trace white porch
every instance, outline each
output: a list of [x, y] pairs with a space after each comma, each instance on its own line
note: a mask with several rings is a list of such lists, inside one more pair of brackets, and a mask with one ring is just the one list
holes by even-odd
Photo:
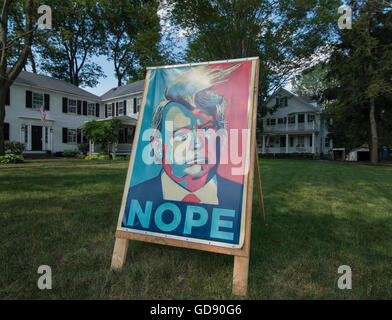
[[261, 154], [281, 154], [302, 153], [306, 153], [315, 154], [320, 152], [320, 148], [317, 144], [317, 136], [315, 132], [309, 134], [295, 135], [291, 134], [263, 135], [262, 134]]

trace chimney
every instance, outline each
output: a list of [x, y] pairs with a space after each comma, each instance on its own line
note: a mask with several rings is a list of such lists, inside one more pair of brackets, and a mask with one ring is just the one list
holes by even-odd
[[302, 97], [302, 92], [300, 91], [297, 92], [298, 96], [298, 97]]

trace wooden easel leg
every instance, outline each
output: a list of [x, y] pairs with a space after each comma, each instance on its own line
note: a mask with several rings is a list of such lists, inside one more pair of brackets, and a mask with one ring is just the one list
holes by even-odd
[[126, 239], [116, 238], [113, 252], [111, 266], [111, 270], [121, 270], [125, 262], [128, 246], [128, 239]]
[[257, 147], [256, 149], [255, 158], [256, 156], [255, 163], [255, 175], [258, 192], [258, 196], [260, 211], [260, 215], [263, 220], [265, 220], [265, 215], [263, 199], [262, 193], [261, 180], [259, 164], [259, 160], [258, 156]]
[[242, 296], [247, 296], [248, 279], [249, 261], [249, 257], [235, 256], [234, 258], [233, 281], [232, 291], [233, 295]]

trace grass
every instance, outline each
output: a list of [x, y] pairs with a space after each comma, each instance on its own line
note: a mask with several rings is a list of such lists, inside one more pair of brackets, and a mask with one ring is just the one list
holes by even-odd
[[[0, 166], [0, 298], [5, 299], [232, 299], [237, 297], [231, 295], [233, 257], [199, 251], [131, 241], [128, 250], [127, 261], [122, 272], [109, 272], [114, 240], [114, 236], [127, 168], [127, 162], [64, 160], [37, 160], [15, 165]], [[258, 215], [257, 191], [254, 196], [249, 273], [248, 299], [392, 299], [392, 167], [378, 167], [341, 163], [292, 160], [262, 160], [260, 164], [267, 221], [262, 221]], [[53, 277], [53, 290], [39, 290], [37, 286], [39, 265], [51, 265]], [[337, 270], [340, 265], [349, 265], [353, 271], [352, 290], [339, 290], [337, 286], [338, 275]]]

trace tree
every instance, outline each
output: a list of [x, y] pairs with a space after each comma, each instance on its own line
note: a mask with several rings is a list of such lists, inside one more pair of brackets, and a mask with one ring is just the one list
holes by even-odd
[[327, 74], [327, 69], [325, 64], [319, 63], [312, 67], [304, 70], [292, 80], [292, 87], [294, 92], [300, 91], [303, 95], [312, 97], [314, 99], [318, 99], [322, 96], [325, 89], [326, 89], [325, 78]]
[[40, 55], [40, 69], [56, 78], [64, 80], [78, 86], [86, 86], [93, 87], [98, 84], [98, 79], [105, 76], [100, 66], [96, 63], [91, 61], [91, 58], [99, 53], [104, 46], [102, 39], [98, 36], [100, 25], [96, 18], [96, 2], [89, 0], [65, 0], [61, 1], [51, 1], [48, 3], [52, 9], [52, 15], [55, 22], [51, 31], [51, 36], [40, 42], [37, 49]]
[[98, 3], [98, 14], [97, 18], [101, 21], [101, 35], [105, 40], [106, 43], [104, 51], [109, 60], [113, 61], [116, 76], [118, 80], [118, 86], [122, 85], [124, 81], [137, 80], [145, 77], [145, 66], [164, 63], [161, 53], [160, 42], [161, 38], [160, 31], [160, 21], [157, 14], [158, 6], [158, 1], [154, 0], [121, 0], [117, 1], [109, 0], [100, 0]]
[[111, 119], [113, 120], [103, 122], [94, 120], [87, 122], [84, 126], [82, 130], [83, 132], [83, 136], [95, 143], [101, 145], [103, 150], [105, 150], [109, 153], [110, 144], [117, 142], [118, 137], [119, 119]]
[[[4, 125], [6, 97], [9, 89], [24, 67], [31, 50], [31, 46], [36, 28], [35, 20], [36, 4], [34, 0], [29, 0], [24, 3], [19, 1], [5, 0], [0, 2], [2, 8], [0, 20], [0, 155], [4, 155], [4, 134], [3, 129]], [[10, 24], [16, 20], [12, 19], [17, 15], [24, 17], [24, 24], [23, 28], [16, 28]], [[10, 58], [14, 58], [12, 62]]]
[[259, 94], [259, 103], [265, 105], [268, 98], [272, 94], [291, 78], [294, 72], [306, 67], [310, 57], [331, 38], [331, 25], [337, 21], [337, 11], [339, 1], [333, 0], [313, 1], [295, 0], [276, 1], [272, 0], [245, 0], [241, 1], [221, 0], [168, 0], [167, 9], [170, 13], [175, 24], [179, 25], [189, 37], [189, 42], [185, 57], [188, 62], [211, 60], [229, 59], [256, 56], [260, 56]]
[[[392, 93], [392, 40], [390, 36], [392, 32], [392, 5], [386, 1], [380, 0], [370, 0], [368, 1], [356, 1], [350, 2], [353, 12], [353, 19], [352, 30], [342, 30], [339, 34], [339, 41], [335, 46], [334, 52], [329, 63], [330, 70], [327, 77], [330, 81], [335, 80], [324, 93], [325, 98], [333, 101], [330, 108], [335, 116], [341, 113], [346, 115], [351, 114], [354, 121], [349, 125], [357, 127], [357, 131], [367, 131], [371, 154], [371, 162], [374, 164], [378, 162], [379, 140], [379, 130], [377, 124], [382, 112], [390, 114], [384, 110], [391, 107], [384, 103], [390, 101]], [[363, 121], [367, 118], [367, 123]]]

